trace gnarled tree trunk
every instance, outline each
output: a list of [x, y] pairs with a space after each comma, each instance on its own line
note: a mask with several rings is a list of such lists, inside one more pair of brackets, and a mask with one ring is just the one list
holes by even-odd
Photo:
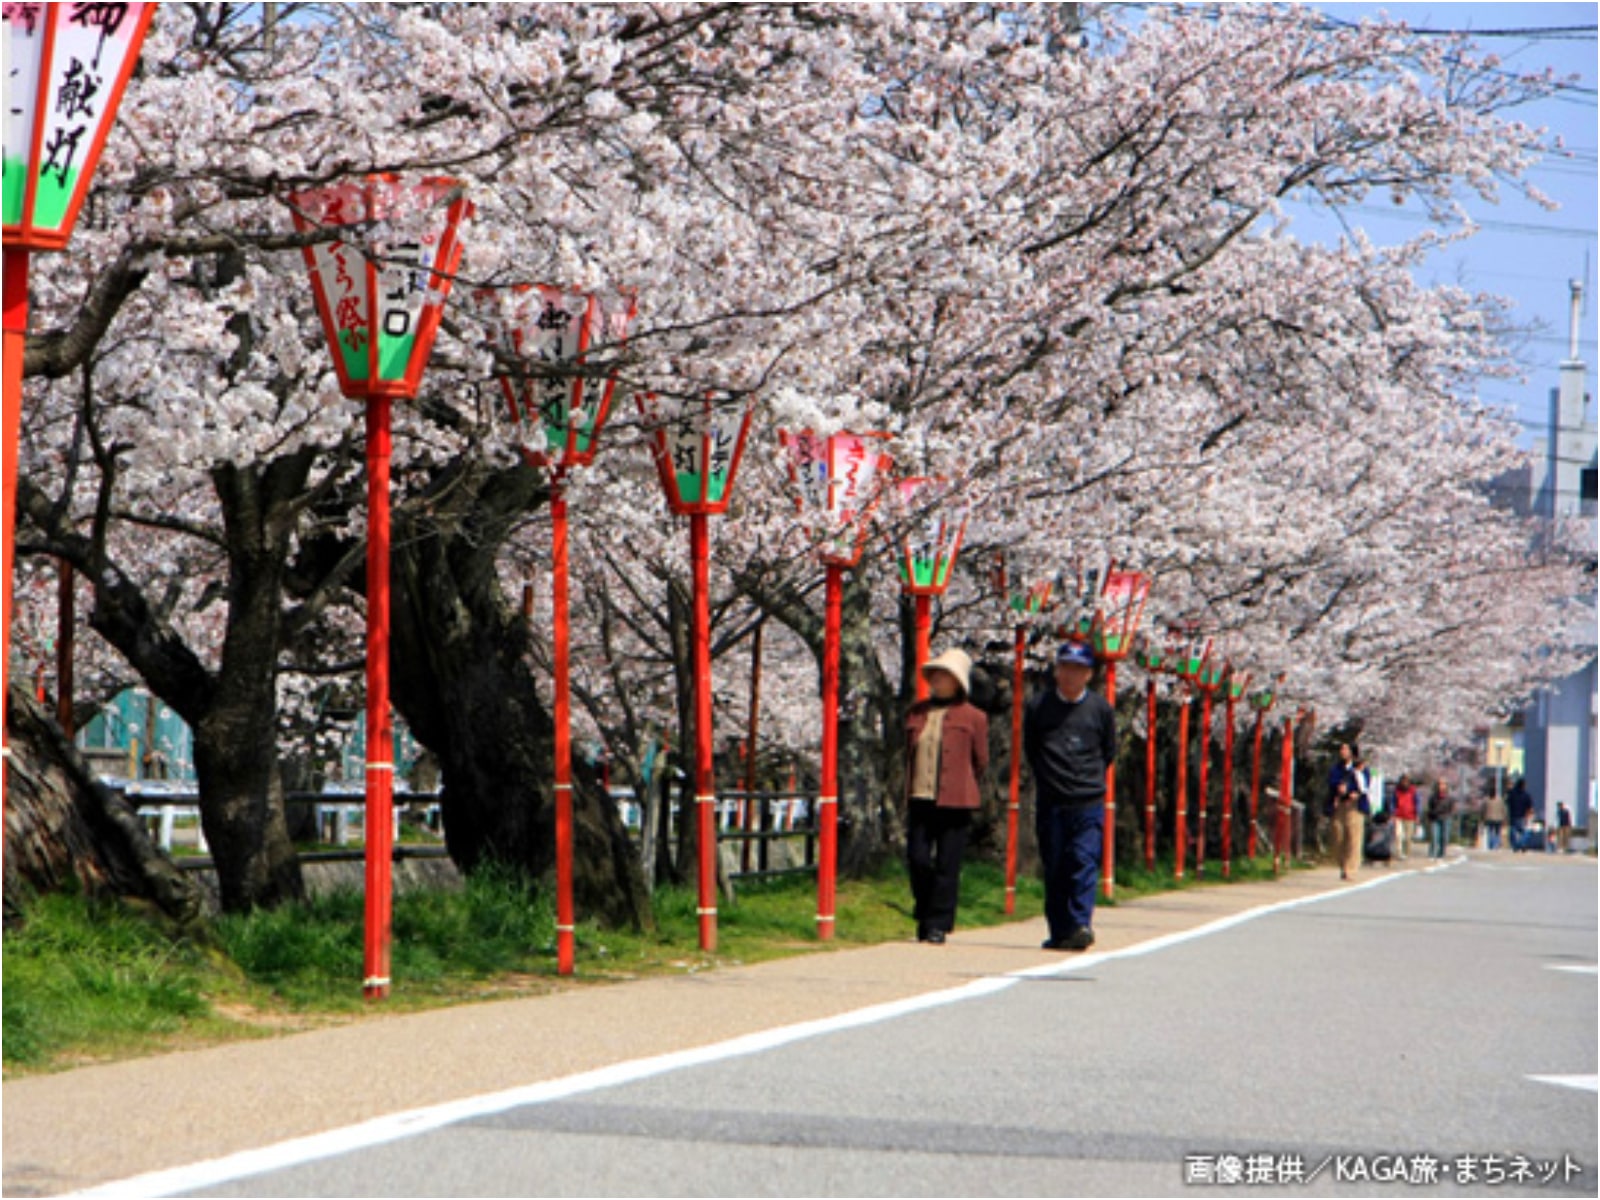
[[119, 796], [98, 783], [71, 741], [24, 688], [11, 688], [6, 701], [6, 730], [10, 755], [6, 776], [4, 856], [4, 911], [7, 924], [22, 915], [28, 895], [49, 893], [74, 883], [88, 895], [139, 899], [153, 904], [170, 919], [186, 924], [199, 918], [203, 910], [200, 890], [152, 843], [135, 811]]
[[[420, 503], [396, 514], [392, 567], [392, 681], [394, 701], [412, 731], [439, 759], [443, 784], [442, 809], [450, 857], [466, 872], [496, 862], [537, 878], [554, 869], [553, 721], [540, 701], [528, 661], [528, 628], [500, 590], [495, 554], [516, 523], [543, 499], [546, 488], [539, 473], [525, 468], [493, 472], [463, 464], [444, 472]], [[641, 873], [618, 811], [590, 772], [574, 770], [574, 895], [579, 914], [614, 924], [647, 926], [653, 920]]]

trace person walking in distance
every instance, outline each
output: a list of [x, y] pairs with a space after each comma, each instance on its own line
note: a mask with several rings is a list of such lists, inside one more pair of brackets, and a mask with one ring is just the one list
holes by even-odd
[[1448, 822], [1453, 809], [1453, 801], [1449, 795], [1446, 781], [1440, 777], [1436, 782], [1426, 804], [1425, 817], [1428, 824], [1430, 837], [1430, 858], [1444, 859], [1448, 838]]
[[1024, 749], [1036, 786], [1036, 830], [1044, 873], [1046, 915], [1050, 934], [1043, 947], [1052, 950], [1085, 950], [1095, 942], [1092, 923], [1103, 842], [1106, 771], [1115, 758], [1117, 742], [1114, 711], [1105, 698], [1089, 689], [1095, 665], [1092, 650], [1082, 642], [1066, 642], [1055, 653], [1054, 685], [1028, 703], [1024, 723]]
[[1396, 786], [1394, 794], [1394, 813], [1397, 856], [1402, 860], [1407, 859], [1412, 841], [1413, 830], [1419, 816], [1417, 791], [1408, 774], [1403, 774]]
[[1557, 847], [1560, 853], [1565, 854], [1570, 853], [1570, 847], [1573, 825], [1573, 816], [1571, 810], [1563, 800], [1557, 804]]
[[1519, 853], [1527, 850], [1529, 829], [1534, 807], [1534, 801], [1523, 780], [1519, 777], [1514, 782], [1506, 798], [1507, 811], [1510, 824], [1510, 838], [1512, 851]]
[[1506, 800], [1496, 792], [1489, 793], [1484, 806], [1485, 842], [1487, 850], [1494, 851], [1500, 849], [1508, 811]]
[[1339, 865], [1341, 881], [1350, 879], [1359, 867], [1363, 842], [1365, 797], [1357, 771], [1355, 754], [1349, 743], [1341, 743], [1338, 749], [1339, 758], [1330, 770], [1328, 784], [1329, 795], [1325, 812], [1330, 817], [1335, 858]]
[[906, 721], [906, 744], [908, 820], [907, 855], [918, 941], [941, 945], [954, 927], [962, 859], [973, 812], [980, 807], [980, 781], [988, 765], [989, 743], [987, 714], [968, 701], [971, 660], [962, 650], [952, 648], [922, 665], [931, 695], [911, 708]]

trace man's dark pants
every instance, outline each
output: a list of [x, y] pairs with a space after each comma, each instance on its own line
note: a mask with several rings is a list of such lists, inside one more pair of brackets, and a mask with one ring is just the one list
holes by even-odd
[[1104, 796], [1087, 803], [1043, 805], [1036, 812], [1036, 832], [1043, 866], [1045, 886], [1045, 908], [1051, 940], [1064, 940], [1078, 927], [1091, 927], [1103, 850]]
[[933, 800], [914, 799], [909, 802], [907, 845], [908, 864], [919, 937], [935, 930], [946, 934], [953, 931], [958, 898], [961, 864], [972, 818], [971, 810], [938, 807]]

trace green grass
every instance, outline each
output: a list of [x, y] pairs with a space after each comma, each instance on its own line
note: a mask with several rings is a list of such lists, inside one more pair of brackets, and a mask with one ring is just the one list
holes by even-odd
[[208, 977], [216, 973], [201, 947], [117, 906], [92, 904], [78, 895], [62, 894], [38, 898], [29, 906], [26, 924], [4, 936], [3, 1051], [5, 1064], [34, 1065], [88, 1050], [113, 1055], [142, 1047], [152, 1035], [173, 1033], [209, 1019], [211, 1008], [205, 994]]
[[[363, 903], [359, 892], [345, 891], [274, 911], [219, 917], [199, 938], [179, 934], [127, 909], [65, 894], [39, 898], [26, 905], [24, 922], [4, 935], [3, 1054], [7, 1074], [44, 1070], [352, 1019], [369, 1010], [361, 998]], [[394, 898], [391, 993], [385, 1011], [403, 1011], [649, 975], [674, 974], [911, 937], [914, 926], [904, 865], [895, 862], [870, 877], [841, 881], [836, 896], [837, 936], [830, 944], [815, 940], [815, 883], [809, 875], [740, 882], [735, 900], [720, 902], [717, 953], [699, 951], [695, 892], [687, 888], [659, 888], [653, 901], [658, 928], [648, 933], [606, 930], [590, 922], [577, 928], [577, 976], [572, 982], [557, 980], [551, 903], [507, 875], [480, 872], [459, 890], [415, 891]], [[1035, 877], [1019, 878], [1015, 917], [1005, 916], [1003, 870], [987, 862], [964, 866], [957, 926], [970, 929], [1041, 913], [1043, 887]], [[1120, 899], [1194, 884], [1175, 885], [1168, 870], [1119, 876]], [[1234, 879], [1270, 878], [1270, 860], [1235, 861]]]

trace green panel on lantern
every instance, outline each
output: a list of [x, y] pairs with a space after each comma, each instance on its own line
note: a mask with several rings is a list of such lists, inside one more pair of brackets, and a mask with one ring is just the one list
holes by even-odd
[[379, 292], [378, 317], [380, 323], [377, 352], [379, 381], [404, 382], [414, 352], [423, 311], [423, 300], [428, 280], [427, 262], [416, 262], [423, 252], [421, 247], [412, 246], [400, 249], [400, 261], [381, 264], [376, 273], [376, 282]]
[[6, 225], [15, 225], [21, 223], [27, 166], [25, 160], [8, 156], [4, 159], [3, 170], [3, 220]]
[[1254, 708], [1265, 711], [1271, 707], [1275, 698], [1274, 693], [1269, 691], [1255, 693], [1250, 698], [1250, 703]]
[[64, 178], [53, 169], [41, 170], [37, 178], [33, 216], [34, 227], [44, 229], [58, 229], [64, 224], [80, 173], [77, 169], [68, 169]]

